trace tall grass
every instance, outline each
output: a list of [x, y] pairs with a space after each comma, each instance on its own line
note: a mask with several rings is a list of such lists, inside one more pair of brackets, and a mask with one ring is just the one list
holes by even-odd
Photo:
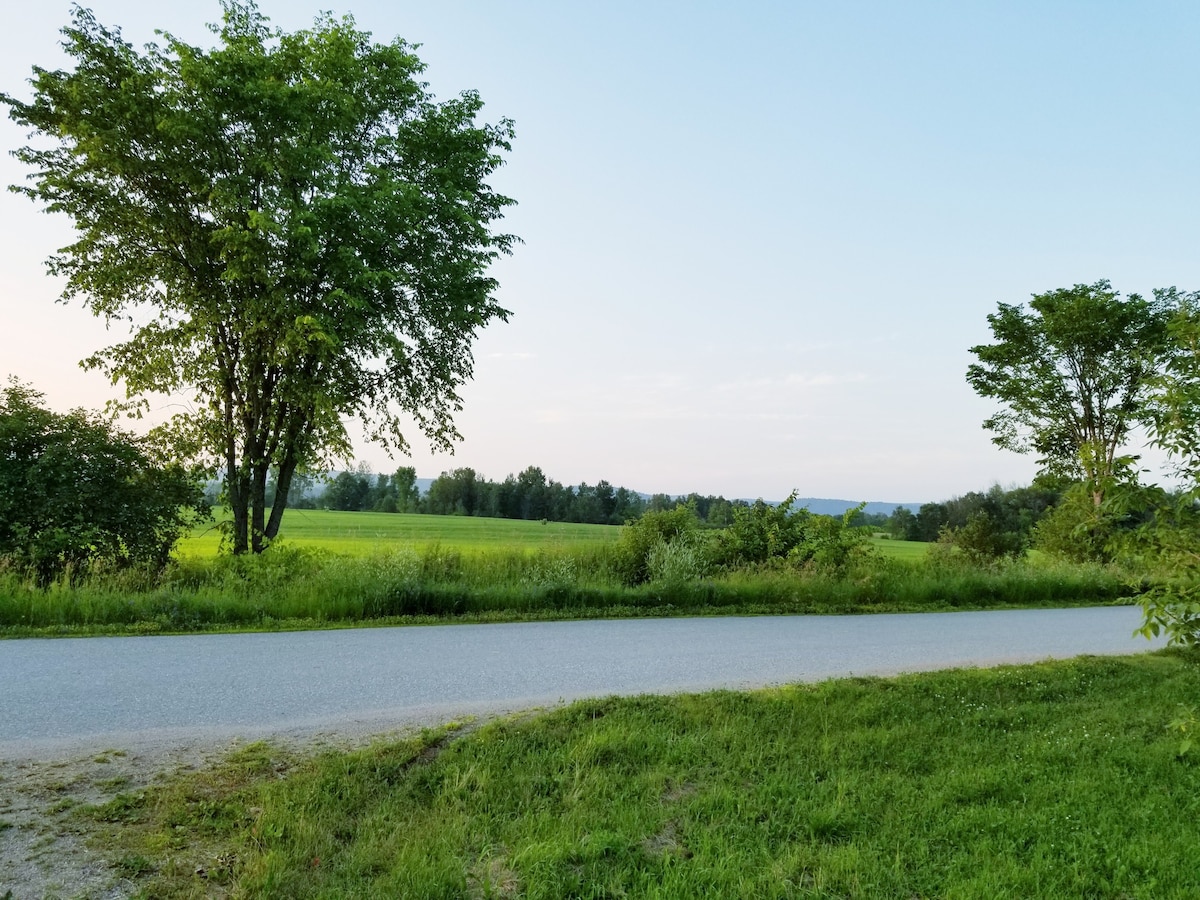
[[139, 570], [71, 572], [45, 589], [19, 570], [0, 570], [0, 634], [187, 631], [303, 627], [455, 617], [502, 619], [717, 613], [833, 613], [967, 609], [1119, 602], [1132, 594], [1125, 578], [1098, 566], [1048, 566], [1021, 562], [985, 569], [931, 562], [914, 564], [876, 556], [838, 574], [783, 567], [742, 569], [703, 578], [689, 577], [689, 559], [659, 559], [656, 580], [632, 588], [622, 585], [618, 545], [606, 543], [568, 547], [469, 549], [433, 543], [364, 556], [343, 556], [316, 549], [277, 546], [260, 556], [184, 557], [159, 574]]

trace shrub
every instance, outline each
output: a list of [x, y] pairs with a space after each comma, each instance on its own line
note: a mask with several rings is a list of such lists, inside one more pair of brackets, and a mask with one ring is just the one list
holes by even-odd
[[695, 546], [700, 525], [695, 513], [690, 507], [681, 505], [672, 510], [648, 511], [637, 521], [623, 527], [616, 551], [616, 567], [623, 583], [629, 586], [636, 586], [652, 579], [650, 560], [653, 552], [661, 556], [664, 551], [656, 548], [682, 541]]
[[41, 407], [43, 395], [13, 379], [0, 396], [0, 556], [34, 571], [39, 583], [46, 584], [64, 572], [79, 572], [97, 561], [117, 568], [140, 565], [162, 568], [176, 542], [198, 517], [209, 515], [200, 480], [177, 464], [156, 462], [144, 440], [120, 431], [112, 422], [80, 409], [62, 415]]
[[736, 508], [733, 513], [733, 522], [722, 532], [718, 542], [717, 555], [720, 562], [727, 566], [733, 566], [762, 563], [772, 559], [782, 559], [803, 540], [804, 526], [812, 514], [806, 509], [791, 510], [797, 496], [794, 491], [779, 505], [768, 504], [760, 499], [750, 506]]
[[786, 561], [792, 565], [831, 571], [842, 571], [854, 560], [869, 554], [869, 534], [848, 524], [851, 519], [863, 506], [847, 511], [841, 518], [815, 514], [804, 508], [792, 510], [797, 495], [794, 491], [781, 503], [773, 507], [759, 499], [752, 506], [734, 509], [734, 521], [720, 536], [716, 552], [717, 559], [725, 566], [759, 565], [775, 561]]
[[702, 578], [708, 574], [709, 564], [703, 548], [693, 536], [681, 536], [669, 542], [661, 539], [652, 546], [647, 556], [646, 567], [650, 582], [677, 584]]
[[977, 565], [985, 565], [1001, 559], [1018, 557], [1025, 552], [1025, 542], [1019, 532], [1002, 530], [990, 514], [981, 509], [970, 517], [965, 525], [955, 528], [945, 526], [939, 536], [939, 544], [950, 546], [961, 552], [968, 562]]

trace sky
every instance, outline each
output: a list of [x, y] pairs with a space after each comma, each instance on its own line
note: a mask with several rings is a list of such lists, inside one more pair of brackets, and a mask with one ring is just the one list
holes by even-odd
[[[357, 0], [352, 6], [261, 0], [260, 9], [286, 31], [307, 27], [321, 9], [350, 14], [378, 40], [418, 42], [431, 89], [442, 99], [472, 88], [484, 99], [483, 120], [514, 119], [517, 139], [492, 185], [518, 202], [501, 225], [524, 242], [493, 268], [512, 321], [490, 325], [475, 343], [475, 372], [456, 422], [464, 437], [453, 456], [433, 453], [414, 428], [412, 458], [392, 458], [360, 439], [356, 456], [378, 472], [412, 464], [423, 478], [464, 465], [495, 481], [534, 464], [562, 483], [607, 481], [641, 491], [781, 499], [794, 489], [802, 496], [901, 502], [934, 501], [990, 486], [1027, 484], [1036, 472], [1034, 459], [996, 448], [980, 424], [996, 409], [965, 383], [971, 346], [991, 341], [986, 315], [1049, 290], [1108, 278], [1125, 295], [1170, 286], [1200, 290], [1198, 132], [1200, 4], [1088, 2], [629, 2]], [[62, 286], [45, 274], [44, 259], [72, 239], [69, 223], [15, 194], [0, 197], [0, 374], [32, 383], [54, 408], [101, 407], [122, 390], [76, 364], [91, 352], [122, 339], [80, 306], [56, 303]], [[46, 0], [9, 10], [0, 37], [0, 91], [26, 98], [31, 67], [64, 67], [57, 31], [69, 21], [69, 3]], [[203, 47], [214, 41], [204, 25], [221, 17], [217, 2], [95, 0], [89, 8], [139, 46], [161, 29]], [[0, 145], [10, 150], [27, 142], [22, 128], [0, 121]], [[0, 156], [0, 183], [20, 183], [24, 167]], [[157, 398], [155, 416], [171, 415], [172, 400]]]

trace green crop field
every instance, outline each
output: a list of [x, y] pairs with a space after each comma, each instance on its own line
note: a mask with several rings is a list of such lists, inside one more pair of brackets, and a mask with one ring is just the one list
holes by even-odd
[[[436, 544], [460, 550], [512, 550], [569, 549], [615, 542], [620, 528], [613, 526], [470, 517], [292, 509], [285, 513], [279, 539], [287, 546], [324, 549], [341, 555], [362, 557], [385, 553], [401, 547], [425, 547]], [[219, 531], [210, 522], [181, 542], [177, 551], [183, 558], [214, 556], [219, 545]]]
[[926, 558], [930, 544], [925, 542], [898, 540], [875, 537], [870, 545], [882, 555], [889, 558], [912, 562], [918, 562]]

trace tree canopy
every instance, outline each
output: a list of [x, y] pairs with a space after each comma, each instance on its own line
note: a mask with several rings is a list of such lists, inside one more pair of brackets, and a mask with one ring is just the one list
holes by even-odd
[[1171, 291], [1156, 291], [1153, 302], [1134, 294], [1123, 298], [1104, 280], [1088, 285], [1081, 284], [1033, 296], [1028, 308], [1001, 303], [987, 319], [996, 342], [969, 348], [979, 361], [968, 367], [967, 380], [979, 395], [999, 400], [1004, 408], [983, 423], [999, 446], [1019, 452], [1036, 451], [1044, 471], [1082, 479], [1089, 485], [1096, 503], [1100, 504], [1105, 484], [1116, 475], [1120, 464], [1118, 453], [1133, 426], [1148, 420], [1146, 404], [1151, 378], [1168, 356], [1167, 324], [1171, 308]]
[[1200, 292], [1186, 293], [1171, 289], [1169, 293], [1174, 311], [1168, 323], [1168, 333], [1174, 350], [1162, 371], [1154, 378], [1150, 406], [1151, 432], [1155, 444], [1170, 453], [1190, 489], [1200, 489]]
[[23, 192], [73, 220], [78, 239], [50, 259], [49, 271], [66, 279], [63, 300], [80, 299], [96, 316], [132, 322], [130, 339], [98, 352], [84, 363], [125, 384], [130, 399], [157, 392], [191, 394], [193, 407], [165, 428], [178, 451], [222, 470], [233, 521], [232, 550], [261, 550], [276, 536], [286, 503], [277, 501], [265, 518], [268, 473], [276, 473], [276, 498], [286, 498], [293, 473], [349, 449], [345, 419], [361, 417], [371, 438], [402, 452], [409, 445], [401, 425], [409, 419], [439, 449], [459, 438], [452, 416], [462, 407], [458, 390], [473, 374], [472, 341], [489, 320], [507, 320], [488, 267], [517, 240], [492, 228], [512, 201], [488, 185], [512, 137], [512, 123], [478, 124], [482, 102], [474, 91], [438, 103], [420, 77], [424, 67], [407, 42], [375, 43], [348, 18], [319, 17], [311, 29], [288, 34], [270, 27], [251, 0], [226, 0], [216, 48], [203, 50], [168, 35], [139, 51], [78, 6], [62, 43], [75, 65], [71, 71], [34, 69], [32, 102], [0, 94], [12, 118], [49, 140], [16, 152], [33, 170]]

